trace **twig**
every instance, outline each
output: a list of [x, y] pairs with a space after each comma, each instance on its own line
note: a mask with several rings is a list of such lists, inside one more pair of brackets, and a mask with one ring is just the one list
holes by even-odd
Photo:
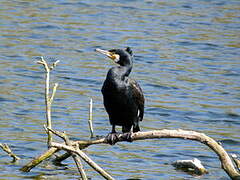
[[[69, 151], [75, 156], [72, 157], [76, 157], [76, 155], [78, 155], [94, 169], [105, 178], [108, 179], [113, 179], [110, 175], [99, 166], [93, 161], [84, 153], [79, 149], [79, 145], [77, 144], [75, 144], [75, 148], [73, 145], [72, 147], [72, 143], [67, 136], [65, 132], [61, 132], [51, 129], [48, 128], [48, 130], [52, 132], [54, 134], [60, 137], [65, 141], [67, 146], [65, 146], [63, 144], [52, 142], [51, 146], [55, 147]], [[83, 180], [85, 177], [87, 180], [87, 177], [84, 171], [81, 167], [82, 167], [82, 165], [80, 161], [80, 159], [76, 158], [77, 159], [74, 159], [78, 168], [79, 170], [80, 168], [80, 174], [84, 176], [82, 176]], [[80, 166], [78, 163], [80, 162]], [[67, 150], [66, 148], [67, 147]]]
[[93, 129], [93, 125], [92, 121], [93, 119], [92, 112], [93, 102], [91, 97], [89, 104], [89, 117], [88, 121], [90, 132], [90, 138], [93, 138], [94, 136]]
[[[53, 91], [51, 96], [50, 98], [49, 91], [50, 72], [56, 66], [59, 61], [54, 62], [50, 68], [49, 67], [47, 63], [42, 56], [40, 61], [37, 61], [38, 64], [42, 64], [45, 70], [45, 99], [46, 111], [47, 127], [50, 128], [52, 127], [51, 118], [51, 107], [58, 84], [56, 83], [54, 86]], [[47, 151], [42, 154], [31, 161], [20, 169], [21, 171], [28, 172], [33, 168], [39, 164], [44, 160], [51, 156], [58, 151], [60, 151], [56, 148], [49, 148]], [[49, 146], [52, 141], [52, 135], [50, 131], [47, 131], [48, 137], [48, 142], [47, 140], [48, 146]]]
[[56, 93], [56, 90], [58, 86], [58, 83], [55, 83], [53, 89], [52, 94], [50, 100], [49, 100], [51, 104], [52, 104], [54, 97]]
[[[73, 152], [69, 153], [71, 154], [75, 162], [81, 176], [83, 180], [87, 180], [87, 177], [82, 165], [81, 161], [79, 157], [78, 155], [77, 157], [77, 154]], [[46, 126], [43, 127], [47, 130], [48, 130], [52, 132], [54, 134], [60, 137], [65, 141], [66, 145], [71, 146], [72, 143], [71, 142], [66, 133], [64, 131], [63, 133], [52, 129], [47, 128], [47, 129], [46, 128]], [[78, 148], [78, 145], [75, 147]]]
[[[44, 66], [46, 74], [45, 77], [45, 97], [46, 111], [47, 127], [51, 129], [52, 128], [51, 117], [51, 106], [53, 101], [54, 95], [55, 95], [58, 84], [56, 83], [54, 86], [53, 91], [51, 96], [50, 98], [49, 92], [50, 86], [49, 88], [50, 75], [50, 71], [54, 69], [59, 61], [60, 60], [58, 60], [51, 65], [53, 66], [49, 67], [49, 66], [42, 56], [40, 61], [37, 61], [38, 64], [42, 64]], [[50, 131], [48, 131], [48, 141], [47, 139], [48, 147], [52, 140], [52, 135]]]
[[15, 155], [7, 144], [0, 143], [0, 146], [2, 149], [4, 151], [11, 157], [13, 158], [12, 162], [17, 162], [15, 161], [19, 160], [21, 159], [16, 155]]
[[54, 62], [50, 68], [50, 70], [53, 70], [60, 61], [61, 60], [58, 60]]
[[[45, 75], [45, 97], [46, 111], [47, 127], [50, 128], [51, 128], [51, 102], [49, 100], [49, 84], [50, 74], [50, 70], [47, 63], [43, 58], [44, 57], [41, 57], [41, 61], [36, 62], [39, 64], [42, 64], [44, 66], [46, 74]], [[51, 132], [48, 132], [48, 140], [47, 142], [49, 147], [49, 143], [50, 144], [52, 140], [52, 136]]]
[[67, 159], [71, 156], [71, 153], [67, 152], [63, 154], [64, 155], [58, 156], [53, 160], [53, 163], [58, 164]]
[[52, 142], [52, 147], [54, 147], [68, 151], [69, 151], [73, 152], [77, 154], [88, 164], [101, 175], [106, 179], [111, 180], [115, 179], [112, 177], [105, 171], [93, 161], [82, 151], [79, 149], [73, 148], [72, 146], [68, 146], [63, 144]]
[[[83, 165], [82, 165], [80, 157], [75, 153], [72, 153], [72, 156], [75, 162], [79, 172], [83, 180], [87, 180], [88, 179], [86, 174], [83, 168]], [[79, 149], [79, 147], [77, 144], [76, 149]]]

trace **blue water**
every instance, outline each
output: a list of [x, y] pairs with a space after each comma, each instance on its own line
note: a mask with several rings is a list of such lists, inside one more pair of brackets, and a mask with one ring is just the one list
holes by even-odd
[[[101, 87], [107, 72], [114, 64], [102, 56], [94, 52], [95, 48], [111, 49], [116, 48], [132, 47], [135, 56], [134, 68], [130, 76], [137, 80], [143, 89], [146, 100], [145, 114], [144, 119], [140, 126], [143, 131], [158, 129], [182, 129], [200, 131], [221, 142], [226, 150], [230, 153], [239, 153], [240, 149], [240, 43], [240, 15], [240, 0], [230, 0], [156, 1], [152, 0], [116, 1], [91, 0], [87, 1], [39, 1], [8, 1], [0, 0], [0, 15], [0, 103], [0, 142], [9, 144], [15, 153], [23, 159], [16, 163], [10, 163], [11, 159], [1, 150], [0, 163], [0, 179], [77, 179], [78, 175], [75, 165], [71, 158], [65, 161], [63, 167], [55, 166], [49, 160], [43, 163], [27, 174], [17, 170], [46, 149], [46, 136], [43, 126], [45, 122], [44, 89], [44, 73], [43, 68], [35, 62], [42, 56], [50, 63], [60, 59], [59, 66], [51, 73], [51, 83], [59, 82], [59, 86], [52, 109], [53, 128], [69, 133], [72, 138], [79, 139], [86, 139], [90, 136], [87, 123], [89, 98], [93, 98], [94, 132], [99, 135], [106, 135], [111, 129], [102, 102]], [[128, 143], [119, 143], [114, 146], [102, 145], [94, 145], [84, 150], [92, 159], [117, 179], [228, 179], [226, 173], [222, 170], [217, 156], [208, 148], [200, 143], [177, 139], [162, 139]], [[200, 159], [210, 173], [200, 177], [196, 177], [175, 169], [170, 163], [180, 159], [193, 159], [194, 157]], [[87, 165], [83, 164], [90, 179], [102, 178]]]

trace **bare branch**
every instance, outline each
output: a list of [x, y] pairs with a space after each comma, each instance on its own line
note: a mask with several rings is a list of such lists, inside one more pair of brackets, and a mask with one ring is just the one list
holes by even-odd
[[[82, 165], [80, 157], [75, 153], [72, 153], [72, 156], [75, 162], [79, 172], [83, 180], [88, 180], [87, 176], [83, 168], [83, 165]], [[79, 147], [77, 144], [76, 149], [79, 149]]]
[[[187, 140], [192, 140], [200, 142], [208, 146], [209, 147], [218, 155], [222, 165], [222, 167], [229, 176], [233, 179], [239, 179], [240, 177], [240, 173], [235, 169], [234, 165], [229, 156], [222, 146], [217, 143], [216, 141], [202, 133], [197, 132], [193, 131], [177, 130], [170, 130], [165, 129], [161, 130], [158, 130], [145, 132], [141, 132], [133, 133], [131, 137], [132, 141], [148, 139], [165, 138], [179, 138]], [[74, 146], [78, 143], [80, 149], [83, 149], [91, 145], [96, 144], [108, 144], [107, 139], [108, 138], [102, 138], [100, 139], [93, 139], [85, 141], [77, 141], [71, 142], [73, 147]], [[50, 150], [56, 149], [55, 146], [61, 149], [64, 149], [68, 151], [70, 149], [66, 148], [63, 144], [56, 143], [58, 144], [51, 144], [55, 147], [51, 147]], [[118, 142], [127, 140], [128, 134], [126, 133], [124, 134], [119, 134], [118, 137]], [[68, 158], [68, 153], [65, 153], [64, 159]]]
[[240, 160], [239, 160], [237, 155], [235, 154], [231, 154], [231, 156], [235, 164], [239, 171], [240, 171]]
[[95, 170], [106, 179], [113, 180], [114, 178], [112, 177], [105, 171], [93, 161], [82, 151], [79, 149], [73, 148], [72, 146], [68, 146], [63, 144], [52, 142], [52, 147], [54, 147], [68, 151], [70, 151], [76, 153], [78, 155], [87, 163]]
[[[79, 171], [82, 178], [82, 179], [86, 180], [87, 178], [87, 177], [84, 170], [83, 170], [81, 162], [79, 158], [79, 156], [100, 174], [107, 179], [113, 179], [109, 174], [100, 167], [93, 161], [84, 153], [79, 149], [79, 145], [77, 144], [75, 144], [75, 147], [71, 145], [74, 144], [70, 141], [65, 132], [62, 132], [64, 133], [52, 129], [46, 128], [54, 134], [62, 138], [65, 142], [67, 146], [64, 146], [63, 144], [52, 142], [51, 145], [52, 147], [56, 147], [57, 148], [66, 150], [71, 152], [71, 154], [77, 166]], [[65, 148], [68, 147], [68, 149]]]
[[52, 104], [54, 97], [56, 93], [56, 90], [58, 86], [58, 83], [55, 83], [53, 89], [52, 94], [50, 100], [49, 100], [51, 104]]
[[19, 160], [21, 159], [16, 155], [15, 155], [7, 144], [0, 143], [0, 146], [2, 149], [4, 151], [11, 157], [13, 158], [12, 162], [17, 162], [15, 161]]
[[53, 70], [60, 61], [61, 60], [58, 60], [54, 62], [50, 68], [50, 70]]
[[[51, 98], [49, 93], [50, 85], [50, 71], [56, 66], [59, 61], [59, 60], [53, 63], [53, 64], [50, 68], [49, 66], [42, 56], [40, 61], [37, 61], [38, 64], [42, 64], [44, 66], [45, 70], [45, 99], [46, 111], [47, 127], [51, 129], [52, 128], [51, 115], [51, 107], [56, 91], [58, 85], [56, 82], [53, 88], [53, 91], [51, 96]], [[47, 131], [48, 137], [48, 147], [51, 142], [52, 140], [52, 135], [50, 131]]]
[[67, 159], [71, 156], [71, 153], [67, 152], [63, 154], [64, 155], [58, 156], [53, 160], [53, 163], [58, 164]]
[[[75, 152], [71, 152], [70, 154], [71, 154], [75, 162], [81, 176], [83, 180], [87, 180], [87, 177], [82, 165], [81, 161], [79, 157]], [[63, 133], [52, 129], [46, 128], [54, 134], [60, 137], [65, 140], [66, 145], [71, 146], [72, 143], [71, 142], [65, 132], [63, 132]], [[77, 144], [76, 149], [80, 148], [79, 147]]]
[[93, 138], [94, 137], [93, 130], [93, 123], [92, 122], [93, 118], [92, 114], [93, 102], [91, 97], [89, 104], [89, 117], [88, 121], [90, 132], [90, 138]]
[[63, 139], [66, 143], [67, 145], [71, 145], [71, 143], [68, 137], [65, 132], [61, 132], [53, 129], [51, 129], [47, 127], [46, 128], [47, 130], [58, 136]]
[[47, 63], [44, 59], [42, 56], [40, 61], [37, 61], [38, 64], [42, 64], [44, 67], [46, 72], [49, 72], [50, 70]]
[[19, 169], [24, 172], [28, 172], [33, 168], [39, 164], [44, 160], [50, 157], [55, 153], [59, 151], [57, 148], [52, 147], [50, 148], [45, 152], [31, 161], [29, 163], [25, 165], [21, 168]]
[[[214, 151], [218, 156], [221, 162], [222, 166], [222, 167], [229, 176], [233, 179], [235, 179], [240, 178], [240, 173], [235, 169], [234, 165], [229, 156], [223, 147], [216, 142], [216, 141], [202, 133], [197, 132], [193, 131], [187, 131], [179, 129], [180, 130], [170, 130], [164, 129], [162, 130], [157, 130], [153, 131], [143, 132], [132, 133], [132, 141], [148, 139], [165, 138], [178, 138], [192, 140], [200, 142], [206, 145]], [[100, 138], [102, 139], [83, 141], [77, 141], [74, 143], [78, 143], [80, 147], [88, 146], [94, 144], [108, 143], [106, 138]], [[128, 136], [128, 132], [124, 134], [119, 134], [118, 137], [118, 141], [126, 141]]]
[[[42, 64], [44, 66], [45, 70], [45, 99], [46, 111], [47, 127], [50, 128], [51, 128], [51, 104], [49, 96], [49, 87], [50, 75], [50, 71], [49, 67], [47, 63], [44, 59], [45, 58], [41, 57], [41, 61], [38, 61], [38, 64]], [[51, 142], [52, 140], [52, 135], [48, 130], [48, 147]]]

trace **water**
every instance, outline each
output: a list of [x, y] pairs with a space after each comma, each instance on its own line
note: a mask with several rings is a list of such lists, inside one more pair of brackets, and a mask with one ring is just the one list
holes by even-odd
[[[10, 163], [10, 158], [5, 154], [1, 152], [0, 161], [0, 173], [1, 179], [75, 179], [79, 176], [71, 158], [64, 162], [69, 166], [57, 167], [47, 161], [26, 174], [17, 170], [34, 157], [42, 153], [46, 148], [46, 136], [42, 126], [45, 122], [44, 109], [44, 74], [43, 67], [35, 63], [40, 56], [44, 56], [50, 63], [60, 59], [59, 66], [51, 73], [51, 83], [58, 82], [59, 86], [53, 106], [53, 128], [68, 132], [74, 139], [87, 139], [89, 135], [87, 123], [89, 97], [93, 98], [94, 104], [94, 125], [95, 133], [99, 135], [106, 135], [111, 129], [102, 102], [102, 96], [100, 90], [108, 69], [115, 65], [102, 56], [94, 52], [95, 47], [104, 49], [132, 47], [135, 55], [134, 68], [131, 76], [135, 78], [143, 88], [146, 99], [146, 112], [141, 127], [143, 131], [166, 128], [171, 129], [183, 129], [203, 132], [221, 142], [229, 153], [239, 153], [240, 149], [240, 80], [240, 53], [239, 49], [240, 45], [240, 18], [239, 14], [240, 4], [238, 0], [225, 1], [221, 0], [165, 1], [102, 1], [44, 1], [8, 1], [0, 0], [0, 70], [0, 102], [0, 142], [10, 144], [14, 152], [24, 159], [16, 163]], [[221, 169], [217, 156], [206, 147], [200, 143], [176, 139], [162, 139], [128, 143], [120, 143], [114, 146], [102, 145], [96, 145], [84, 150], [91, 158], [118, 179], [228, 179], [226, 173]], [[210, 173], [201, 177], [195, 177], [173, 168], [171, 164], [174, 160], [189, 159], [199, 157]], [[93, 179], [101, 179], [89, 166], [85, 164], [88, 176]]]

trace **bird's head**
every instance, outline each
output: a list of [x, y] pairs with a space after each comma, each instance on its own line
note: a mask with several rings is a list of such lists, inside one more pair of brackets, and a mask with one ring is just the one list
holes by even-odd
[[111, 59], [116, 63], [122, 66], [129, 65], [127, 64], [132, 64], [132, 57], [133, 59], [132, 51], [130, 47], [125, 48], [127, 49], [118, 49], [104, 50], [97, 48], [96, 51], [100, 53], [105, 55]]

